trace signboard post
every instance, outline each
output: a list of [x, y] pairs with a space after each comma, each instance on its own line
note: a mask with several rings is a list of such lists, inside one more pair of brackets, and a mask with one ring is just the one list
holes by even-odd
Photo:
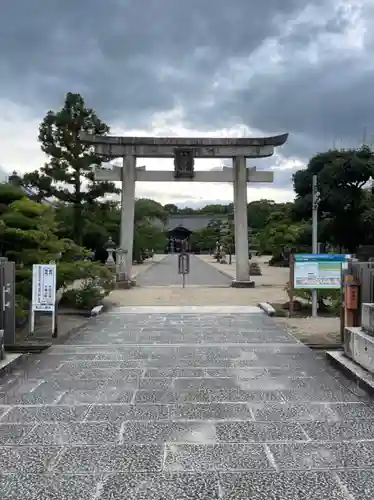
[[4, 359], [5, 357], [4, 339], [4, 330], [0, 330], [0, 361]]
[[185, 277], [190, 271], [190, 257], [188, 253], [182, 252], [178, 255], [178, 273], [182, 275], [182, 287], [185, 288]]
[[[312, 205], [312, 250], [313, 254], [319, 254], [318, 247], [318, 210], [320, 194], [318, 191], [318, 182], [317, 175], [313, 175], [312, 184], [312, 198], [313, 196]], [[312, 291], [312, 316], [317, 318], [318, 308], [318, 299], [317, 290], [315, 287]]]
[[32, 306], [31, 310], [30, 333], [33, 334], [35, 327], [35, 311], [46, 312], [52, 312], [52, 336], [55, 331], [55, 324], [56, 318], [55, 314], [56, 302], [56, 264], [33, 264], [32, 287]]
[[292, 281], [293, 289], [307, 289], [314, 291], [321, 289], [340, 289], [342, 285], [342, 268], [351, 256], [346, 254], [295, 254], [293, 258]]

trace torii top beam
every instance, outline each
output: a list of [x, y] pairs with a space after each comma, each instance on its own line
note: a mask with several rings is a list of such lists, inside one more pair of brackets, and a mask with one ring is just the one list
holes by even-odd
[[169, 137], [138, 137], [116, 136], [106, 136], [92, 135], [82, 132], [80, 136], [81, 141], [95, 146], [95, 150], [96, 154], [112, 159], [122, 157], [129, 155], [138, 157], [149, 158], [170, 158], [174, 157], [176, 149], [184, 149], [193, 150], [193, 156], [196, 158], [230, 158], [238, 156], [249, 158], [260, 158], [272, 156], [274, 152], [274, 148], [283, 145], [287, 141], [288, 133], [275, 136], [259, 138], [191, 138]]

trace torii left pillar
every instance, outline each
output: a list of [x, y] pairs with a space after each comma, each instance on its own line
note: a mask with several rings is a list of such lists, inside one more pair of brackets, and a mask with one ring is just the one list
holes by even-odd
[[135, 196], [136, 172], [136, 156], [131, 155], [123, 156], [123, 167], [121, 170], [121, 182], [122, 186], [121, 199], [121, 211], [120, 234], [120, 248], [125, 251], [125, 257], [120, 270], [119, 277], [119, 287], [121, 282], [129, 284], [133, 284], [132, 273], [133, 250], [134, 228]]
[[256, 284], [250, 279], [249, 270], [249, 254], [248, 235], [247, 212], [247, 186], [248, 176], [245, 157], [241, 156], [233, 158], [233, 176], [234, 198], [235, 241], [236, 274], [236, 278], [232, 283], [232, 287], [243, 288], [252, 288]]

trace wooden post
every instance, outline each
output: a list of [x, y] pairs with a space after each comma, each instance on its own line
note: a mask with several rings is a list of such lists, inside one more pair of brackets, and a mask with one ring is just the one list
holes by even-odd
[[361, 285], [360, 281], [356, 277], [355, 280], [357, 298], [357, 307], [354, 311], [354, 326], [359, 327], [357, 326], [361, 326], [361, 313], [362, 309], [361, 307], [362, 303], [361, 296]]
[[348, 274], [344, 276], [344, 327], [353, 327], [356, 325], [357, 313], [357, 286], [355, 278], [352, 274]]
[[341, 304], [340, 311], [340, 334], [341, 344], [344, 345], [344, 341], [345, 337], [344, 333], [345, 325], [345, 309], [343, 304]]
[[348, 273], [348, 269], [343, 268], [343, 264], [342, 266], [341, 275], [341, 287], [340, 308], [340, 336], [341, 344], [344, 345], [344, 339], [345, 319], [345, 288], [344, 283], [345, 277]]

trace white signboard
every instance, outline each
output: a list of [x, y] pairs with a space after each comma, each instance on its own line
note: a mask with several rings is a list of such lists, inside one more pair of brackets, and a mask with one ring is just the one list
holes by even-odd
[[56, 264], [34, 264], [33, 267], [32, 292], [32, 310], [37, 311], [54, 312], [56, 299]]

